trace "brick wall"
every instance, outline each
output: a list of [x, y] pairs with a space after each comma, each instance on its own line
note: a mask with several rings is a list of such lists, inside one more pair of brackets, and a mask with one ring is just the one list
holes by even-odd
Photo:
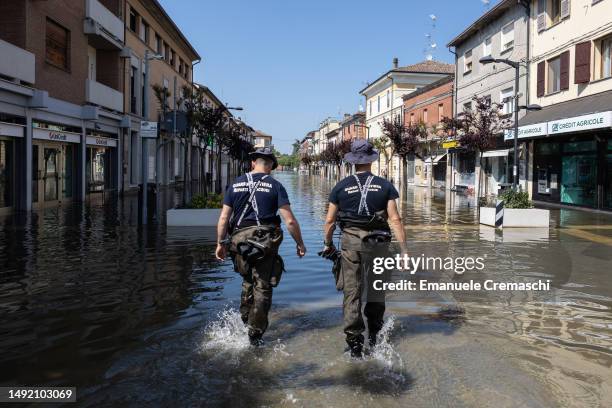
[[429, 127], [438, 123], [439, 111], [440, 104], [442, 105], [443, 117], [451, 117], [452, 113], [453, 99], [452, 95], [453, 85], [453, 80], [437, 87], [433, 88], [413, 97], [404, 98], [404, 123], [408, 125], [413, 117], [416, 122], [424, 120], [424, 111], [427, 110], [427, 118], [426, 125]]
[[26, 15], [26, 0], [4, 0], [0, 2], [0, 38], [21, 48], [25, 48], [26, 36], [26, 27], [25, 23]]

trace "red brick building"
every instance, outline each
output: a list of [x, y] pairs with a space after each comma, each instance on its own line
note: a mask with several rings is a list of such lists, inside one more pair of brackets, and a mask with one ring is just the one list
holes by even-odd
[[443, 137], [436, 130], [443, 117], [453, 117], [453, 92], [454, 76], [450, 75], [435, 82], [425, 86], [412, 93], [403, 96], [403, 116], [405, 125], [420, 123], [425, 123], [429, 134], [428, 139], [424, 139], [419, 147], [419, 154], [423, 159], [416, 157], [413, 162], [414, 168], [408, 170], [409, 174], [414, 170], [413, 177], [415, 185], [444, 187], [446, 183], [446, 151], [440, 147]]
[[340, 125], [341, 125], [341, 132], [343, 140], [363, 139], [367, 138], [367, 129], [365, 125], [365, 112], [358, 112], [352, 115], [346, 113], [344, 117]]

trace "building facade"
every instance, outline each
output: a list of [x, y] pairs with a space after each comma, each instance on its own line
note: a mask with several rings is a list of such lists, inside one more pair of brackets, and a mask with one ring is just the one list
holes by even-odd
[[406, 178], [408, 182], [418, 186], [426, 186], [445, 187], [447, 182], [447, 151], [441, 147], [446, 137], [440, 130], [440, 125], [444, 117], [453, 117], [453, 94], [454, 76], [450, 75], [417, 90], [403, 97], [403, 116], [405, 126], [423, 124], [427, 130], [427, 137], [419, 142], [418, 155], [408, 162], [412, 165], [407, 168]]
[[[403, 105], [402, 97], [422, 87], [455, 72], [452, 64], [447, 64], [435, 61], [424, 61], [416, 64], [400, 67], [397, 58], [394, 58], [392, 68], [360, 91], [365, 99], [365, 122], [369, 139], [375, 139], [383, 135], [381, 125], [385, 119], [389, 120], [393, 117], [402, 115]], [[391, 158], [391, 163], [386, 163], [382, 154], [383, 158], [380, 163], [376, 162], [373, 165], [373, 172], [378, 175], [392, 166], [392, 174], [398, 175], [399, 161], [397, 157]]]
[[[522, 63], [519, 73], [519, 105], [528, 104], [529, 76], [526, 62], [529, 58], [529, 2], [502, 0], [447, 44], [454, 49], [456, 60], [455, 90], [455, 112], [459, 115], [473, 106], [472, 98], [477, 96], [502, 105], [502, 117], [513, 120], [515, 88], [515, 69], [502, 63], [482, 64], [478, 61], [483, 57], [490, 56], [497, 59], [507, 59]], [[513, 153], [504, 142], [503, 135], [499, 135], [496, 146], [487, 152], [466, 151], [459, 146], [450, 150], [450, 188], [474, 188], [479, 185], [481, 196], [494, 195], [512, 182], [511, 164], [513, 160]], [[525, 190], [529, 190], [526, 146], [521, 145], [519, 170], [521, 187]], [[520, 116], [524, 116], [525, 111], [519, 111]]]
[[365, 112], [358, 112], [354, 114], [345, 114], [343, 119], [340, 124], [341, 130], [342, 140], [351, 141], [355, 139], [366, 139], [367, 137], [368, 130], [365, 124]]
[[531, 155], [532, 197], [536, 201], [608, 210], [612, 209], [612, 22], [612, 3], [608, 1], [576, 0], [571, 1], [538, 0], [531, 2], [530, 30], [531, 34], [529, 102], [541, 105], [543, 110], [529, 113], [520, 121], [519, 138], [529, 142], [529, 151]]
[[123, 113], [123, 97], [125, 38], [123, 18], [123, 3], [118, 0], [89, 0], [81, 2], [56, 0], [52, 1], [7, 1], [0, 3], [0, 117], [0, 205], [1, 211], [23, 210], [27, 211], [74, 200], [79, 201], [99, 197], [99, 193], [117, 192], [122, 188], [121, 175], [122, 152], [120, 146], [128, 122]]

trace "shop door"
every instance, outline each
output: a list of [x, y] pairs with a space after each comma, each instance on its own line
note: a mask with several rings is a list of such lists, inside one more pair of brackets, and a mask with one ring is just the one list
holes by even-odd
[[56, 205], [72, 196], [72, 168], [73, 164], [72, 155], [73, 147], [56, 143], [40, 143], [34, 142], [33, 147], [33, 202], [38, 202], [40, 206], [51, 206]]
[[597, 187], [597, 158], [596, 154], [583, 154], [579, 155], [565, 156], [562, 158], [561, 199], [562, 203], [593, 207], [596, 207]]

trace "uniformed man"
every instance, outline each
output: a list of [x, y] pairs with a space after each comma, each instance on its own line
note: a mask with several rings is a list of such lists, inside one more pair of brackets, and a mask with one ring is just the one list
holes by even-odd
[[[340, 273], [337, 284], [338, 289], [342, 288], [344, 295], [343, 304], [344, 330], [351, 355], [355, 357], [361, 357], [363, 348], [365, 324], [362, 315], [362, 296], [364, 289], [364, 276], [368, 267], [368, 251], [372, 246], [372, 242], [387, 242], [391, 240], [391, 229], [404, 254], [406, 250], [405, 234], [395, 200], [399, 197], [397, 190], [390, 182], [371, 173], [372, 162], [378, 159], [378, 153], [368, 141], [357, 139], [352, 143], [350, 152], [345, 155], [344, 160], [355, 165], [355, 173], [341, 180], [332, 190], [329, 197], [329, 206], [324, 228], [324, 246], [323, 255], [336, 252], [333, 242], [333, 234], [337, 221], [342, 231]], [[368, 297], [363, 312], [367, 320], [369, 344], [372, 348], [376, 342], [376, 336], [382, 327], [385, 308], [384, 296], [378, 298]]]
[[281, 183], [270, 176], [271, 171], [277, 167], [277, 160], [270, 147], [264, 147], [250, 154], [252, 161], [252, 171], [235, 179], [226, 192], [222, 209], [217, 228], [217, 240], [216, 257], [220, 260], [225, 260], [227, 253], [226, 234], [230, 232], [229, 250], [233, 260], [235, 270], [241, 274], [243, 278], [240, 308], [241, 318], [248, 327], [248, 333], [251, 344], [259, 346], [263, 334], [268, 326], [268, 314], [271, 304], [273, 287], [277, 285], [284, 267], [282, 259], [277, 252], [283, 238], [278, 211], [282, 217], [289, 232], [297, 244], [297, 254], [300, 258], [305, 255], [306, 249], [302, 238], [299, 224], [292, 212], [286, 190]]

